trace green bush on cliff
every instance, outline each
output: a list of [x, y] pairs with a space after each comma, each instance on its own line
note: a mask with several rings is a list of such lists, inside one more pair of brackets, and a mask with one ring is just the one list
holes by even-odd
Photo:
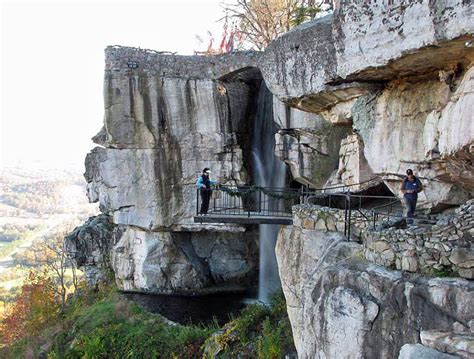
[[268, 359], [283, 358], [285, 354], [295, 352], [290, 323], [286, 311], [286, 305], [283, 294], [279, 294], [274, 297], [268, 307], [258, 303], [252, 304], [243, 309], [240, 315], [229, 322], [223, 328], [208, 339], [205, 344], [204, 358], [231, 358], [239, 356], [246, 357]]

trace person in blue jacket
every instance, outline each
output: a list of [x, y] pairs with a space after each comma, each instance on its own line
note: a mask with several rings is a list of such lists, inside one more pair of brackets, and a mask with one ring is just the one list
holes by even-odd
[[400, 191], [404, 194], [404, 198], [407, 209], [407, 223], [412, 225], [413, 221], [411, 218], [415, 217], [414, 216], [414, 212], [416, 207], [417, 201], [418, 193], [422, 191], [423, 187], [421, 182], [418, 178], [414, 176], [412, 169], [408, 169], [406, 172], [407, 176], [404, 179], [400, 187]]
[[199, 176], [196, 182], [196, 186], [200, 189], [201, 201], [201, 205], [200, 209], [199, 214], [207, 214], [209, 208], [209, 204], [212, 193], [211, 186], [217, 184], [217, 181], [210, 180], [210, 174], [211, 172], [209, 168], [204, 168], [201, 176]]

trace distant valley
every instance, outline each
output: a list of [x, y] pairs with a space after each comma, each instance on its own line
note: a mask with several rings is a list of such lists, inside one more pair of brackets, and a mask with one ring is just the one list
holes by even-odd
[[4, 303], [9, 301], [14, 297], [29, 269], [36, 266], [32, 245], [51, 240], [56, 236], [63, 236], [89, 217], [99, 213], [98, 204], [89, 204], [86, 195], [86, 184], [81, 171], [75, 168], [59, 169], [47, 168], [39, 164], [4, 167], [0, 176], [0, 301]]

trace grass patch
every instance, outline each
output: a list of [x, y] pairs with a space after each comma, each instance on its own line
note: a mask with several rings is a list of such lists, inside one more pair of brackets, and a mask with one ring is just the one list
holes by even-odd
[[170, 325], [161, 316], [144, 311], [135, 303], [126, 299], [114, 289], [106, 288], [97, 292], [84, 290], [82, 294], [70, 300], [62, 317], [43, 331], [39, 336], [20, 339], [12, 347], [0, 349], [0, 357], [5, 358], [34, 357], [46, 357], [50, 359], [106, 358], [231, 358], [239, 356], [245, 358], [283, 358], [285, 354], [295, 351], [289, 322], [286, 311], [286, 305], [282, 294], [274, 298], [270, 306], [255, 304], [247, 306], [241, 313], [220, 329], [215, 323], [206, 326], [186, 325]]
[[240, 315], [224, 326], [221, 330], [206, 341], [206, 349], [204, 353], [204, 358], [211, 358], [218, 357], [227, 358], [242, 357], [271, 359], [280, 358], [284, 358], [285, 354], [296, 352], [293, 341], [291, 327], [286, 310], [286, 304], [283, 294], [278, 294], [272, 298], [270, 305], [266, 306], [258, 303], [252, 304], [243, 309]]

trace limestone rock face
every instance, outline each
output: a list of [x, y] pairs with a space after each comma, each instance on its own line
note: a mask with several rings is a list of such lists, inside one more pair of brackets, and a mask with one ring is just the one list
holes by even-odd
[[459, 204], [472, 197], [474, 186], [472, 182], [474, 171], [472, 164], [473, 153], [471, 148], [474, 137], [474, 123], [472, 119], [474, 96], [472, 89], [474, 82], [474, 67], [458, 78], [459, 85], [453, 93], [447, 84], [434, 80], [414, 83], [393, 81], [376, 99], [364, 97], [360, 98], [360, 102], [354, 108], [354, 128], [360, 133], [364, 143], [364, 154], [372, 171], [384, 176], [394, 193], [398, 193], [399, 179], [392, 175], [403, 174], [406, 168], [413, 168], [426, 187], [420, 195], [420, 201], [432, 206], [438, 203]]
[[[381, 177], [392, 192], [398, 194], [398, 188], [407, 168], [412, 168], [427, 188], [419, 198], [419, 206], [435, 210], [465, 202], [474, 195], [473, 145], [474, 141], [473, 98], [472, 94], [474, 49], [471, 44], [474, 27], [472, 3], [458, 0], [442, 5], [435, 2], [378, 3], [336, 2], [334, 13], [300, 26], [281, 36], [270, 44], [260, 59], [259, 64], [268, 87], [284, 103], [319, 116], [336, 126], [347, 127], [359, 136], [358, 144], [348, 137], [340, 149], [339, 166], [327, 183], [349, 185], [373, 175]], [[277, 153], [283, 153], [297, 181], [314, 186], [322, 181], [318, 174], [327, 172], [330, 168], [321, 158], [321, 135], [300, 136], [285, 132], [278, 139]], [[341, 138], [328, 140], [340, 142]]]
[[473, 32], [474, 27], [471, 3], [460, 0], [450, 1], [449, 8], [435, 2], [407, 2], [403, 4], [339, 2], [334, 13], [300, 26], [281, 36], [270, 44], [259, 61], [259, 65], [270, 90], [282, 100], [306, 111], [316, 112], [340, 102], [349, 100], [365, 93], [372, 88], [368, 83], [377, 80], [384, 80], [422, 73], [426, 73], [428, 69], [442, 69], [446, 64], [455, 63], [473, 51], [463, 45], [468, 38], [461, 38]]
[[463, 333], [446, 332], [442, 332], [434, 330], [429, 331], [421, 331], [420, 336], [423, 345], [446, 352], [458, 355], [464, 358], [472, 358], [474, 355], [474, 337], [467, 332]]
[[261, 81], [261, 73], [254, 67], [260, 54], [252, 52], [214, 57], [186, 57], [120, 47], [109, 47], [106, 51], [106, 67], [104, 85], [105, 114], [103, 127], [93, 140], [103, 147], [96, 147], [86, 157], [86, 168], [87, 191], [90, 202], [99, 202], [101, 211], [112, 218], [112, 222], [120, 228], [121, 234], [109, 249], [118, 287], [125, 290], [167, 293], [194, 293], [223, 284], [251, 284], [256, 274], [257, 247], [252, 229], [234, 225], [200, 225], [194, 223], [197, 201], [196, 180], [206, 166], [212, 169], [212, 178], [223, 184], [236, 185], [248, 181], [248, 164], [244, 158], [250, 158], [250, 130], [256, 110], [256, 97]]
[[366, 188], [365, 182], [369, 186], [368, 182], [375, 179], [375, 176], [366, 159], [364, 153], [364, 144], [359, 135], [355, 134], [350, 134], [341, 141], [341, 146], [339, 152], [339, 162], [337, 171], [334, 171], [331, 177], [327, 182], [325, 187], [330, 187], [340, 185], [344, 185], [351, 186], [351, 191], [357, 191]]
[[[191, 216], [195, 211], [196, 194], [194, 183], [204, 167], [211, 167], [215, 177], [222, 182], [241, 183], [245, 173], [242, 163], [242, 146], [246, 146], [245, 142], [238, 143], [237, 137], [247, 133], [245, 111], [251, 104], [251, 88], [242, 82], [227, 85], [209, 79], [194, 79], [184, 72], [180, 78], [172, 77], [165, 72], [173, 69], [164, 68], [160, 73], [141, 70], [133, 74], [124, 69], [105, 72], [105, 102], [104, 135], [99, 136], [106, 149], [97, 148], [90, 153], [86, 161], [89, 199], [93, 201], [99, 200], [103, 211], [113, 215], [115, 223], [133, 225], [152, 230], [159, 228], [192, 223]], [[132, 52], [128, 55], [132, 58], [137, 52]], [[118, 49], [108, 50], [117, 54]]]
[[405, 344], [400, 351], [398, 359], [454, 359], [459, 357], [453, 355], [447, 354], [424, 346], [420, 344]]
[[87, 222], [80, 226], [75, 228], [70, 234], [65, 237], [65, 248], [75, 262], [78, 267], [83, 267], [85, 272], [87, 285], [95, 286], [99, 281], [108, 280], [107, 275], [111, 268], [110, 259], [109, 261], [110, 252], [117, 239], [118, 232], [110, 217], [104, 214], [89, 218]]
[[[99, 201], [101, 210], [113, 216], [114, 223], [118, 224], [133, 225], [144, 229], [155, 230], [166, 227], [175, 229], [184, 227], [192, 229], [196, 227], [192, 221], [192, 217], [196, 211], [196, 193], [195, 182], [197, 178], [197, 169], [199, 165], [211, 167], [216, 173], [226, 173], [230, 176], [238, 179], [242, 159], [239, 153], [221, 154], [222, 161], [218, 161], [216, 155], [205, 160], [201, 158], [194, 161], [192, 166], [188, 163], [180, 163], [178, 158], [173, 157], [179, 153], [181, 147], [176, 143], [174, 149], [130, 149], [96, 148], [87, 156], [86, 165], [89, 169], [96, 168], [96, 175], [91, 175], [87, 187], [88, 194], [91, 201]], [[188, 141], [182, 142], [183, 146], [192, 145], [193, 138]], [[207, 146], [217, 145], [218, 141], [207, 141]]]
[[[292, 326], [294, 341], [300, 357], [315, 357], [316, 340], [313, 319], [309, 320], [308, 313], [314, 305], [311, 294], [314, 289], [314, 281], [325, 268], [333, 262], [337, 262], [353, 255], [360, 250], [360, 244], [344, 242], [342, 233], [311, 230], [298, 227], [288, 226], [281, 229], [279, 235], [276, 247], [277, 258], [280, 277], [287, 304], [287, 310]], [[351, 298], [352, 293], [341, 288], [345, 296]], [[284, 255], [289, 253], [293, 255]]]
[[117, 283], [122, 290], [161, 293], [171, 293], [190, 294], [201, 292], [207, 287], [215, 287], [223, 283], [238, 285], [247, 283], [258, 264], [255, 260], [258, 250], [256, 233], [242, 233], [238, 236], [230, 233], [219, 233], [153, 232], [127, 228], [111, 252], [112, 256], [111, 260]]
[[434, 329], [442, 331], [452, 331], [457, 322], [466, 323], [473, 319], [474, 307], [474, 283], [463, 279], [410, 277], [360, 260], [362, 247], [357, 243], [343, 241], [341, 233], [315, 229], [309, 230], [296, 226], [289, 226], [280, 231], [277, 246], [277, 256], [282, 284], [299, 357], [343, 357], [358, 358], [377, 357], [396, 358], [404, 344], [415, 344], [420, 342], [419, 331]]
[[289, 107], [274, 97], [274, 104], [273, 109], [275, 122], [279, 128], [278, 132], [275, 136], [276, 145], [275, 150], [276, 155], [287, 164], [291, 172], [292, 179], [315, 188], [321, 188], [329, 178], [331, 174], [337, 167], [337, 160], [339, 153], [342, 139], [350, 132], [349, 128], [336, 126], [327, 121], [320, 115], [302, 111]]

